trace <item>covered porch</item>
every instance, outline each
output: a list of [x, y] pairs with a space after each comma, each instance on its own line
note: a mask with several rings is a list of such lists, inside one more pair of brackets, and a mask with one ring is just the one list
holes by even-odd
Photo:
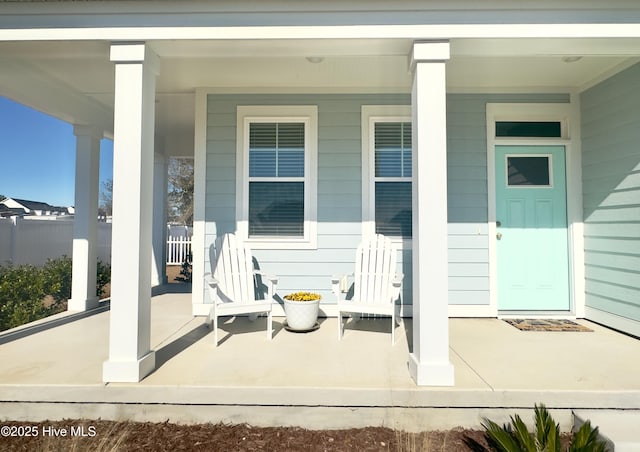
[[163, 294], [151, 300], [151, 347], [156, 356], [156, 370], [139, 383], [102, 383], [101, 364], [108, 356], [109, 310], [54, 326], [46, 322], [23, 331], [19, 329], [0, 335], [0, 404], [4, 418], [33, 420], [76, 418], [128, 419], [146, 421], [249, 423], [256, 426], [293, 425], [314, 428], [341, 428], [376, 425], [415, 431], [451, 428], [457, 426], [478, 427], [483, 415], [502, 420], [517, 411], [529, 418], [534, 403], [546, 403], [565, 429], [570, 428], [572, 410], [640, 409], [639, 362], [628, 357], [640, 355], [640, 341], [587, 321], [580, 321], [594, 332], [523, 332], [498, 319], [450, 319], [450, 357], [456, 369], [456, 385], [446, 388], [416, 387], [407, 370], [409, 353], [412, 349], [412, 322], [405, 318], [393, 347], [389, 343], [388, 321], [363, 320], [359, 326], [348, 328], [342, 341], [337, 340], [335, 318], [324, 319], [318, 331], [304, 334], [288, 332], [281, 327], [283, 318], [274, 318], [276, 333], [271, 343], [264, 337], [264, 317], [253, 324], [243, 317], [222, 324], [221, 345], [214, 348], [211, 331], [201, 317], [192, 317], [189, 294]]
[[[162, 344], [178, 331], [175, 327], [157, 338], [158, 322], [197, 330], [208, 308], [202, 276], [207, 272], [209, 247], [217, 233], [236, 230], [242, 219], [236, 195], [242, 180], [236, 177], [237, 105], [270, 106], [284, 102], [326, 105], [320, 110], [321, 160], [317, 176], [317, 210], [309, 221], [318, 227], [317, 243], [308, 246], [307, 255], [285, 255], [280, 248], [262, 250], [263, 262], [289, 265], [283, 287], [290, 289], [300, 263], [308, 263], [307, 277], [325, 281], [331, 266], [351, 267], [349, 260], [321, 261], [337, 248], [346, 257], [371, 221], [364, 214], [366, 178], [360, 141], [361, 108], [367, 104], [402, 104], [410, 110], [414, 148], [412, 181], [413, 231], [411, 250], [403, 264], [414, 276], [406, 284], [413, 319], [404, 350], [383, 363], [364, 364], [368, 378], [389, 383], [382, 390], [390, 407], [389, 396], [410, 407], [415, 400], [443, 397], [438, 409], [452, 404], [446, 389], [422, 392], [411, 385], [452, 386], [468, 394], [497, 399], [489, 406], [503, 406], [507, 389], [533, 403], [545, 391], [566, 391], [558, 381], [539, 388], [535, 385], [562, 372], [543, 369], [523, 392], [501, 381], [514, 359], [479, 371], [471, 356], [462, 358], [453, 345], [457, 321], [448, 315], [497, 317], [496, 219], [486, 117], [488, 102], [563, 104], [570, 109], [571, 136], [558, 136], [572, 149], [567, 174], [568, 283], [571, 289], [562, 316], [587, 317], [585, 280], [592, 279], [592, 314], [637, 328], [637, 230], [637, 211], [627, 209], [637, 189], [636, 154], [626, 155], [634, 136], [624, 136], [619, 151], [629, 158], [603, 181], [598, 178], [600, 164], [611, 161], [609, 144], [601, 141], [619, 125], [596, 116], [610, 97], [608, 89], [592, 95], [588, 108], [581, 109], [581, 94], [605, 80], [626, 109], [607, 111], [607, 118], [636, 116], [637, 107], [628, 93], [636, 93], [633, 71], [621, 81], [614, 76], [638, 62], [640, 30], [623, 6], [591, 6], [583, 11], [544, 9], [532, 2], [520, 13], [481, 6], [450, 11], [437, 2], [414, 14], [415, 2], [346, 13], [337, 2], [306, 6], [310, 11], [290, 11], [283, 2], [266, 2], [259, 14], [245, 3], [223, 5], [224, 13], [195, 3], [184, 10], [165, 4], [151, 15], [147, 5], [134, 2], [124, 12], [109, 4], [63, 5], [54, 14], [48, 5], [13, 6], [1, 22], [2, 94], [76, 124], [78, 149], [73, 311], [89, 310], [98, 302], [92, 297], [97, 189], [96, 143], [102, 135], [114, 136], [114, 204], [112, 293], [108, 352], [82, 357], [82, 367], [98, 382], [138, 382], [142, 389], [166, 372], [166, 384], [202, 383], [192, 367], [173, 367]], [[163, 281], [160, 269], [164, 230], [163, 169], [168, 155], [193, 153], [195, 164], [194, 284], [190, 312], [163, 319], [151, 317], [150, 286]], [[362, 387], [361, 375], [353, 381], [346, 365], [327, 375], [330, 354], [327, 340], [290, 352], [325, 357], [307, 367], [339, 387]], [[591, 263], [594, 274], [585, 275], [584, 221], [603, 204], [608, 209], [593, 223], [599, 246]], [[584, 165], [593, 187], [585, 210], [581, 132], [583, 109], [589, 118], [590, 158]], [[188, 366], [210, 366], [202, 375], [216, 374], [221, 364], [252, 352], [239, 348], [228, 356], [206, 354]], [[499, 338], [492, 349], [492, 332], [482, 330], [467, 344], [500, 353], [511, 338]], [[377, 342], [375, 338], [343, 354], [340, 362], [349, 363]], [[262, 377], [283, 380], [277, 369], [288, 368], [278, 353], [269, 363], [280, 363]], [[238, 375], [228, 376], [226, 382], [255, 373], [256, 361], [248, 359]], [[498, 333], [506, 328], [495, 320], [468, 320]], [[325, 392], [304, 387], [306, 406]], [[603, 359], [615, 349], [602, 340]], [[607, 310], [612, 304], [623, 306], [622, 316]], [[635, 124], [625, 122], [625, 133], [633, 135]], [[349, 394], [349, 406], [360, 406], [357, 397]], [[353, 99], [349, 106], [339, 98], [347, 95]], [[603, 23], [598, 13], [605, 13], [611, 23]], [[341, 181], [352, 191], [337, 191]], [[582, 373], [569, 381], [589, 380]], [[222, 390], [215, 394], [223, 401], [228, 391]], [[280, 331], [275, 343], [289, 337]], [[401, 99], [380, 101], [386, 94]], [[211, 391], [193, 398], [207, 400]], [[588, 370], [599, 376], [600, 365]], [[391, 375], [385, 365], [395, 361]], [[538, 358], [546, 363], [547, 350]], [[547, 345], [564, 350], [551, 340]]]

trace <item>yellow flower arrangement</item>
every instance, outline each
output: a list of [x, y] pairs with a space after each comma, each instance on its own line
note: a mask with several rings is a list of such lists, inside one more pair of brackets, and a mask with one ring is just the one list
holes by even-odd
[[321, 295], [316, 293], [306, 292], [298, 292], [290, 294], [284, 296], [284, 299], [291, 301], [298, 301], [302, 302], [307, 301], [315, 301], [321, 299]]

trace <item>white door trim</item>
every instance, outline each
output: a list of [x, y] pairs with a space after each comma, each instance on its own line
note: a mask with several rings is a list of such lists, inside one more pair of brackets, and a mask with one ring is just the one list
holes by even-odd
[[[584, 316], [584, 276], [584, 245], [582, 221], [582, 181], [580, 139], [580, 114], [577, 96], [571, 95], [571, 103], [541, 103], [529, 104], [507, 103], [488, 103], [486, 108], [488, 200], [489, 257], [490, 299], [489, 311], [493, 317], [501, 314], [498, 310], [497, 300], [498, 296], [497, 279], [496, 225], [495, 145], [559, 145], [565, 147], [566, 165], [566, 182], [569, 267], [570, 311], [557, 314], [564, 317], [568, 315], [580, 317]], [[495, 137], [495, 122], [500, 120], [517, 121], [560, 121], [562, 137], [558, 138], [533, 138], [521, 139]]]

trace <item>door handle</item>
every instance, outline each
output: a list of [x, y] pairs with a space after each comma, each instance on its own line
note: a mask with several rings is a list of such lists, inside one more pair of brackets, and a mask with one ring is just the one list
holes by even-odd
[[502, 233], [498, 232], [496, 235], [497, 240], [501, 240], [502, 236]]

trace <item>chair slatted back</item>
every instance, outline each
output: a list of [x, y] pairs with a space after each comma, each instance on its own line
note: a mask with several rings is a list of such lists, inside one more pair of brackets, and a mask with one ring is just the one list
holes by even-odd
[[361, 302], [373, 304], [385, 304], [393, 302], [391, 298], [392, 280], [396, 272], [397, 256], [397, 247], [385, 236], [378, 234], [367, 240], [363, 241], [356, 251], [356, 261], [354, 279], [354, 300]]
[[250, 249], [239, 239], [234, 234], [228, 233], [216, 240], [215, 253], [215, 268], [213, 272], [213, 276], [219, 283], [220, 290], [229, 301], [240, 303], [253, 301], [255, 299], [254, 284], [253, 258]]

